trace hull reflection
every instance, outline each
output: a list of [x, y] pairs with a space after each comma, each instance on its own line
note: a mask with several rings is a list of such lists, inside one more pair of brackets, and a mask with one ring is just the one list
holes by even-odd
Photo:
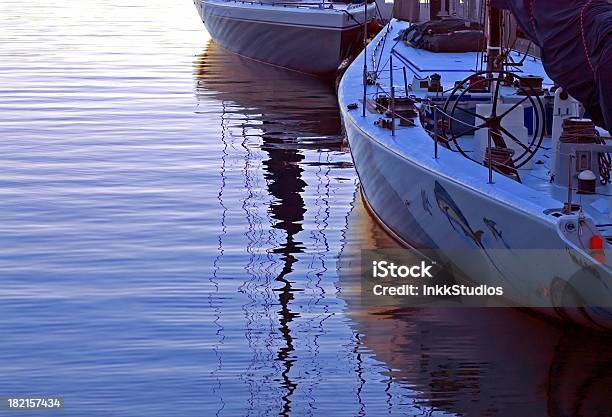
[[312, 148], [338, 150], [343, 149], [341, 121], [333, 83], [266, 65], [229, 52], [211, 41], [195, 63], [196, 91], [199, 99], [204, 100], [209, 97], [226, 102], [231, 106], [231, 112], [242, 116], [241, 126], [246, 129], [251, 128], [260, 129], [264, 148], [279, 146], [283, 148], [302, 149]]
[[360, 297], [359, 256], [361, 249], [401, 248], [370, 217], [358, 193], [353, 210], [349, 216], [346, 243], [340, 259], [340, 293], [347, 303], [355, 328], [362, 336], [363, 345], [388, 367], [387, 376], [413, 390], [411, 396], [419, 405], [432, 411], [443, 411], [465, 416], [600, 416], [612, 414], [612, 401], [608, 388], [612, 382], [612, 360], [611, 339], [604, 335], [563, 328], [512, 308], [402, 308], [392, 305], [384, 308], [364, 306]]

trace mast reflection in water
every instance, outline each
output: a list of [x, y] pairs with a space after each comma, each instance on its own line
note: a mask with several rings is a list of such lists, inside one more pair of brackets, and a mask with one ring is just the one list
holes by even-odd
[[[325, 299], [327, 288], [332, 282], [322, 283], [323, 274], [327, 269], [328, 257], [332, 257], [327, 234], [334, 235], [331, 244], [338, 248], [342, 222], [331, 199], [339, 185], [346, 189], [345, 214], [354, 186], [353, 172], [348, 172], [348, 178], [330, 176], [351, 168], [350, 158], [343, 144], [340, 121], [333, 86], [322, 81], [258, 63], [227, 52], [211, 42], [196, 63], [197, 94], [201, 102], [212, 99], [222, 101], [221, 136], [224, 147], [221, 175], [223, 179], [219, 192], [219, 204], [224, 207], [223, 232], [220, 236], [216, 266], [223, 263], [229, 206], [228, 197], [232, 199], [237, 190], [229, 185], [228, 178], [235, 169], [239, 158], [243, 158], [244, 190], [246, 197], [242, 205], [248, 225], [247, 231], [249, 259], [247, 269], [249, 280], [239, 287], [251, 301], [242, 308], [249, 322], [246, 331], [254, 357], [248, 373], [251, 412], [259, 408], [265, 389], [257, 385], [263, 382], [274, 382], [281, 401], [279, 415], [290, 415], [292, 408], [292, 398], [301, 381], [294, 377], [293, 365], [299, 356], [301, 371], [324, 378], [318, 358], [320, 347], [317, 342], [324, 332], [323, 322], [333, 315]], [[262, 380], [255, 371], [271, 363], [262, 363], [260, 346], [267, 346], [266, 357], [281, 366]], [[272, 308], [276, 308], [276, 326], [267, 328], [267, 339], [259, 342], [256, 328], [262, 315], [272, 322]], [[312, 406], [317, 401], [313, 393], [319, 380], [308, 380], [303, 394]], [[221, 375], [224, 336], [220, 333], [216, 351], [220, 360], [216, 375]], [[296, 333], [308, 354], [296, 352]], [[310, 317], [300, 323], [295, 322], [304, 312]], [[223, 322], [222, 312], [219, 308], [217, 323]], [[306, 249], [302, 239], [308, 239], [308, 254], [304, 254]], [[220, 278], [215, 276], [215, 286], [221, 285]], [[224, 408], [228, 400], [220, 398], [220, 403]], [[266, 283], [257, 284], [264, 276]], [[257, 299], [263, 292], [265, 300]], [[265, 221], [271, 222], [267, 231]], [[240, 157], [234, 153], [242, 149]], [[297, 271], [298, 262], [304, 263]]]

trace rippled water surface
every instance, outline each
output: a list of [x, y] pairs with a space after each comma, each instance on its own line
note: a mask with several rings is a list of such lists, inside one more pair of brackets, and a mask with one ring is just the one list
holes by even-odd
[[357, 259], [360, 249], [396, 246], [366, 213], [357, 190], [357, 177], [343, 139], [333, 85], [240, 58], [211, 43], [190, 1], [71, 0], [56, 2], [3, 0], [0, 6], [0, 395], [64, 395], [66, 416], [408, 415], [533, 416], [610, 416], [611, 344], [599, 336], [572, 333], [517, 311], [377, 310], [360, 305]]

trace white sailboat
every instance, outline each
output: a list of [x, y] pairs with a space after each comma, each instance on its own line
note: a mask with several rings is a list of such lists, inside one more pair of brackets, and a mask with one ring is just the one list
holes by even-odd
[[[608, 253], [612, 239], [610, 160], [608, 154], [612, 149], [609, 134], [583, 117], [583, 107], [560, 88], [555, 88], [538, 58], [513, 50], [499, 30], [505, 20], [501, 11], [487, 7], [487, 45], [470, 52], [433, 52], [437, 47], [460, 50], [459, 39], [465, 40], [479, 25], [460, 27], [424, 40], [413, 23], [394, 18], [347, 69], [339, 85], [339, 102], [352, 154], [367, 204], [377, 219], [404, 244], [432, 250], [472, 280], [506, 287], [505, 298], [513, 305], [536, 308], [554, 317], [599, 329], [612, 329], [612, 252]], [[425, 49], [414, 46], [419, 42], [430, 42]], [[450, 19], [440, 24], [453, 26]]]
[[193, 0], [198, 12], [209, 33], [215, 42], [227, 49], [240, 55], [273, 65], [318, 76], [334, 76], [344, 60], [356, 54], [363, 45], [364, 21], [373, 21], [376, 17], [376, 6], [375, 2], [361, 3], [332, 2], [327, 0], [315, 1], [298, 0], [270, 1], [225, 0]]

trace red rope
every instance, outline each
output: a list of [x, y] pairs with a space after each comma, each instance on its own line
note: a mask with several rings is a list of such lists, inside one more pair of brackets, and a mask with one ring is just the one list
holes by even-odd
[[[588, 0], [582, 8], [580, 12], [580, 26], [581, 36], [584, 52], [588, 63], [593, 75], [595, 75], [595, 71], [588, 49], [585, 31], [584, 22], [584, 15], [586, 11], [591, 4], [593, 0]], [[534, 33], [538, 33], [537, 32], [535, 24], [536, 22], [534, 14], [533, 9], [534, 0], [527, 0], [527, 7], [529, 12], [530, 22]]]
[[529, 13], [530, 21], [533, 31], [535, 36], [537, 36], [537, 32], [535, 24], [535, 18], [533, 12], [533, 0], [528, 0], [527, 4]]
[[588, 0], [585, 4], [581, 10], [580, 15], [580, 27], [583, 46], [586, 58], [593, 74], [595, 77], [595, 70], [591, 60], [591, 58], [588, 50], [586, 38], [584, 26], [584, 14], [592, 2], [594, 0]]

